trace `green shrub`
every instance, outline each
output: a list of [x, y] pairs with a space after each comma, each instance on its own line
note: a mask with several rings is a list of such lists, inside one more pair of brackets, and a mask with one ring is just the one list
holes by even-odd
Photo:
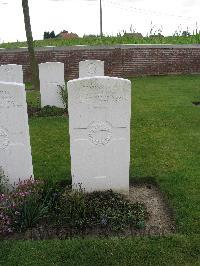
[[60, 90], [59, 92], [61, 99], [66, 111], [67, 114], [68, 112], [68, 95], [67, 90], [67, 86], [66, 84], [63, 86], [58, 85], [60, 86], [58, 86]]
[[57, 116], [61, 116], [65, 114], [65, 109], [47, 105], [48, 106], [46, 106], [42, 108], [28, 107], [28, 112], [30, 117], [32, 116], [36, 117], [40, 117]]
[[42, 117], [49, 116], [61, 116], [66, 112], [61, 108], [59, 108], [54, 106], [50, 106], [46, 105], [48, 106], [43, 107], [39, 113], [39, 116], [44, 116]]
[[3, 193], [7, 190], [8, 186], [8, 181], [6, 177], [2, 168], [1, 166], [0, 169], [0, 193]]
[[86, 208], [87, 208], [85, 199], [86, 195], [80, 191], [76, 190], [67, 189], [60, 197], [56, 203], [55, 208], [54, 216], [55, 220], [54, 221], [56, 226], [63, 227], [67, 227], [70, 231], [76, 229], [81, 230], [85, 229], [88, 224], [87, 221]]
[[3, 210], [5, 216], [9, 217], [10, 223], [11, 231], [15, 231], [20, 232], [34, 227], [47, 215], [48, 211], [48, 203], [43, 196], [43, 182], [34, 180], [33, 179], [29, 179], [24, 181], [20, 181], [14, 189], [10, 192], [6, 194], [1, 196], [0, 206]]

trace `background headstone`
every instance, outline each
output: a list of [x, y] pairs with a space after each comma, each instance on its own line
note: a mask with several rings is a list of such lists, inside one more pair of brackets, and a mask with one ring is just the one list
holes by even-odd
[[98, 76], [104, 76], [104, 61], [96, 60], [87, 60], [79, 62], [79, 78], [89, 77]]
[[73, 80], [68, 82], [68, 102], [69, 120], [70, 142], [72, 182], [73, 186], [81, 182], [83, 188], [87, 191], [105, 190], [112, 189], [115, 191], [128, 193], [129, 187], [129, 174], [130, 152], [130, 128], [131, 106], [131, 83], [129, 80], [107, 77], [96, 77]]
[[23, 73], [22, 66], [20, 65], [13, 64], [10, 64], [6, 65], [0, 65], [0, 81], [6, 82], [10, 82], [23, 83]]
[[62, 86], [66, 85], [65, 84], [64, 77], [64, 63], [56, 62], [49, 62], [45, 63], [39, 65], [40, 88], [41, 98], [41, 106], [43, 107], [48, 105], [51, 106], [55, 106], [60, 108], [64, 108], [64, 105], [61, 98], [59, 85]]
[[22, 180], [28, 179], [33, 176], [33, 172], [31, 150], [29, 132], [27, 109], [25, 90], [25, 86], [23, 84], [0, 82], [0, 169], [4, 171], [9, 180], [9, 184], [18, 183], [19, 179]]

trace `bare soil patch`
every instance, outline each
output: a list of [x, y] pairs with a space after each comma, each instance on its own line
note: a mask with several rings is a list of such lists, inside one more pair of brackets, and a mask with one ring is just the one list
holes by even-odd
[[144, 229], [140, 230], [135, 230], [134, 234], [137, 235], [167, 235], [173, 233], [175, 230], [175, 226], [171, 212], [171, 211], [163, 196], [158, 187], [155, 186], [150, 184], [144, 184], [140, 185], [135, 185], [130, 187], [130, 192], [129, 197], [131, 201], [136, 202], [140, 202], [144, 203], [147, 209], [148, 215], [149, 213], [149, 218], [146, 222], [146, 225]]

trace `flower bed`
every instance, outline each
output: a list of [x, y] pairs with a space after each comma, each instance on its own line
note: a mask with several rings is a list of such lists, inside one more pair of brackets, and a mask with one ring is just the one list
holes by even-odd
[[62, 186], [58, 183], [54, 184], [47, 182], [30, 179], [25, 181], [21, 182], [10, 192], [0, 194], [0, 215], [1, 219], [0, 226], [0, 237], [6, 239], [47, 239], [56, 238], [63, 239], [75, 236], [97, 235], [128, 234], [139, 229], [144, 228], [148, 215], [145, 207], [143, 203], [135, 202], [131, 202], [124, 196], [111, 191], [86, 193], [81, 189], [81, 186], [76, 189], [72, 189], [68, 186]]

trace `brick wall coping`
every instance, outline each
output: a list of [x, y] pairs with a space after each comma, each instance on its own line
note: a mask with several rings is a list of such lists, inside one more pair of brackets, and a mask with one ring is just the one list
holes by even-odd
[[[64, 46], [60, 47], [54, 46], [48, 46], [35, 48], [35, 51], [56, 51], [65, 50], [63, 51], [70, 50], [99, 50], [126, 49], [133, 48], [142, 49], [146, 48], [151, 49], [200, 49], [200, 44], [175, 44], [177, 45], [171, 44], [121, 44], [117, 45], [96, 45], [92, 46], [88, 45], [84, 45]], [[6, 52], [10, 53], [15, 52], [26, 52], [28, 49], [25, 47], [22, 47], [13, 49], [0, 48], [0, 53], [4, 53]]]

